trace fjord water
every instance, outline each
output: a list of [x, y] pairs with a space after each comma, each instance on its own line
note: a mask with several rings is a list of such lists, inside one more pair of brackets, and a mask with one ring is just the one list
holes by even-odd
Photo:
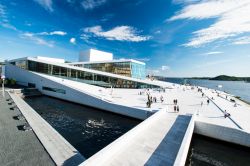
[[186, 166], [249, 166], [250, 164], [250, 149], [246, 147], [242, 147], [242, 146], [224, 142], [210, 138], [194, 134], [192, 138], [192, 141], [190, 147], [188, 156], [186, 162]]
[[25, 101], [37, 112], [53, 127], [86, 158], [88, 158], [100, 150], [119, 137], [141, 122], [141, 121], [110, 113], [81, 105], [45, 96], [38, 97], [26, 98], [25, 97]]
[[[241, 98], [249, 103], [250, 103], [250, 83], [245, 82], [241, 81], [220, 81], [208, 80], [192, 79], [174, 78], [167, 78], [166, 81], [174, 83], [178, 83], [181, 84], [186, 83], [192, 85], [205, 87], [222, 91], [225, 91], [230, 94], [241, 97]], [[222, 88], [219, 88], [218, 85], [222, 85]]]

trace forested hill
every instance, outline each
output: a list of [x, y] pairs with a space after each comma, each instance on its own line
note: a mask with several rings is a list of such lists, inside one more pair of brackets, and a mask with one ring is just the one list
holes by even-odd
[[245, 81], [250, 82], [250, 77], [241, 77], [229, 76], [225, 75], [221, 75], [213, 78], [209, 78], [209, 80], [214, 80], [229, 81]]

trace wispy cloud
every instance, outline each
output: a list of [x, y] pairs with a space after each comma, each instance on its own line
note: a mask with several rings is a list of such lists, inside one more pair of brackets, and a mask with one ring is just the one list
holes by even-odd
[[53, 12], [53, 6], [52, 8], [53, 3], [52, 0], [33, 0], [36, 2], [40, 5], [45, 9], [50, 12]]
[[2, 22], [4, 23], [0, 23], [2, 27], [13, 30], [17, 31], [17, 28], [9, 23], [10, 22]]
[[1, 18], [5, 17], [6, 13], [5, 8], [1, 3], [0, 6], [0, 18]]
[[192, 3], [200, 1], [201, 0], [174, 0], [172, 2], [175, 4], [190, 3]]
[[246, 37], [241, 37], [234, 40], [233, 44], [240, 45], [246, 44], [250, 44], [250, 36], [244, 36]]
[[150, 61], [150, 58], [136, 58], [136, 60], [140, 61], [144, 61], [145, 62]]
[[86, 10], [90, 10], [100, 6], [104, 4], [106, 1], [107, 0], [83, 0], [81, 3], [82, 7]]
[[52, 32], [41, 32], [36, 34], [39, 35], [57, 35], [62, 36], [67, 35], [67, 33], [63, 31], [54, 31]]
[[95, 27], [90, 27], [84, 28], [85, 36], [86, 38], [86, 34], [92, 35], [98, 37], [102, 37], [108, 40], [128, 41], [135, 42], [139, 42], [148, 40], [152, 37], [148, 36], [143, 36], [139, 35], [139, 32], [135, 28], [128, 26], [118, 26], [110, 30], [106, 31], [103, 30], [101, 26], [93, 26]]
[[208, 52], [201, 55], [216, 55], [224, 53], [219, 51], [215, 51], [213, 52]]
[[174, 16], [168, 20], [171, 21], [182, 19], [192, 19], [199, 20], [212, 18], [216, 19], [214, 23], [207, 28], [201, 29], [197, 31], [193, 32], [193, 36], [188, 43], [184, 44], [184, 46], [197, 47], [201, 46], [208, 43], [237, 36], [244, 33], [250, 32], [250, 18], [249, 14], [250, 8], [250, 1], [248, 0], [202, 0], [204, 1], [199, 1], [195, 3], [188, 4], [180, 11]]
[[228, 63], [234, 60], [230, 59], [225, 59], [223, 60], [218, 60], [206, 62], [195, 66], [197, 67], [195, 68], [204, 68], [213, 66], [217, 66], [223, 64]]
[[44, 45], [50, 47], [54, 47], [54, 42], [52, 41], [47, 41], [43, 39], [36, 36], [35, 35], [35, 34], [27, 32], [28, 33], [24, 33], [20, 35], [21, 38], [26, 39], [27, 39], [34, 42], [35, 43], [39, 45]]
[[69, 42], [73, 44], [76, 44], [76, 39], [75, 38], [71, 38]]
[[164, 71], [170, 70], [170, 67], [165, 65], [166, 66], [161, 66], [161, 70]]
[[4, 27], [5, 28], [17, 31], [17, 28], [9, 22], [9, 20], [7, 16], [6, 7], [1, 4], [0, 5], [0, 26]]

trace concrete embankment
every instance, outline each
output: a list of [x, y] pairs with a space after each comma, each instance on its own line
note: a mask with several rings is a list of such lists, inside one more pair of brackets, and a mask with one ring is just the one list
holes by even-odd
[[218, 125], [204, 122], [200, 121], [196, 121], [195, 123], [195, 127], [194, 132], [198, 134], [213, 138], [224, 141], [232, 143], [237, 144], [248, 147], [250, 147], [250, 133], [243, 131], [245, 130], [240, 130], [236, 128], [234, 128]]
[[[95, 166], [100, 164], [104, 166], [107, 165], [155, 165], [174, 165], [174, 163], [185, 163], [185, 154], [187, 154], [193, 131], [193, 124], [189, 126], [190, 122], [193, 123], [191, 116], [183, 115], [169, 114], [165, 111], [159, 111], [125, 134], [103, 149], [81, 164], [83, 166], [87, 166], [91, 165]], [[177, 162], [176, 159], [179, 152], [180, 154]], [[179, 148], [186, 148], [184, 150]], [[185, 143], [181, 142], [185, 141]]]
[[86, 159], [69, 143], [52, 127], [37, 113], [19, 96], [14, 93], [9, 93], [10, 96], [13, 100], [29, 124], [40, 141], [51, 157], [57, 165], [77, 165], [84, 161]]

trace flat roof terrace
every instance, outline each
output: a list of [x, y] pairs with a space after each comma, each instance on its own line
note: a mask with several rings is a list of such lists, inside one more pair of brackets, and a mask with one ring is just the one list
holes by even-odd
[[50, 166], [55, 165], [54, 161], [51, 158], [32, 130], [26, 131], [19, 130], [17, 127], [28, 123], [25, 119], [20, 120], [16, 120], [12, 117], [22, 114], [17, 108], [11, 109], [9, 108], [13, 107], [13, 102], [10, 106], [11, 101], [5, 101], [11, 97], [6, 92], [4, 99], [1, 91], [0, 100], [0, 153], [0, 157], [1, 165], [21, 165], [25, 166], [30, 165], [39, 165]]

